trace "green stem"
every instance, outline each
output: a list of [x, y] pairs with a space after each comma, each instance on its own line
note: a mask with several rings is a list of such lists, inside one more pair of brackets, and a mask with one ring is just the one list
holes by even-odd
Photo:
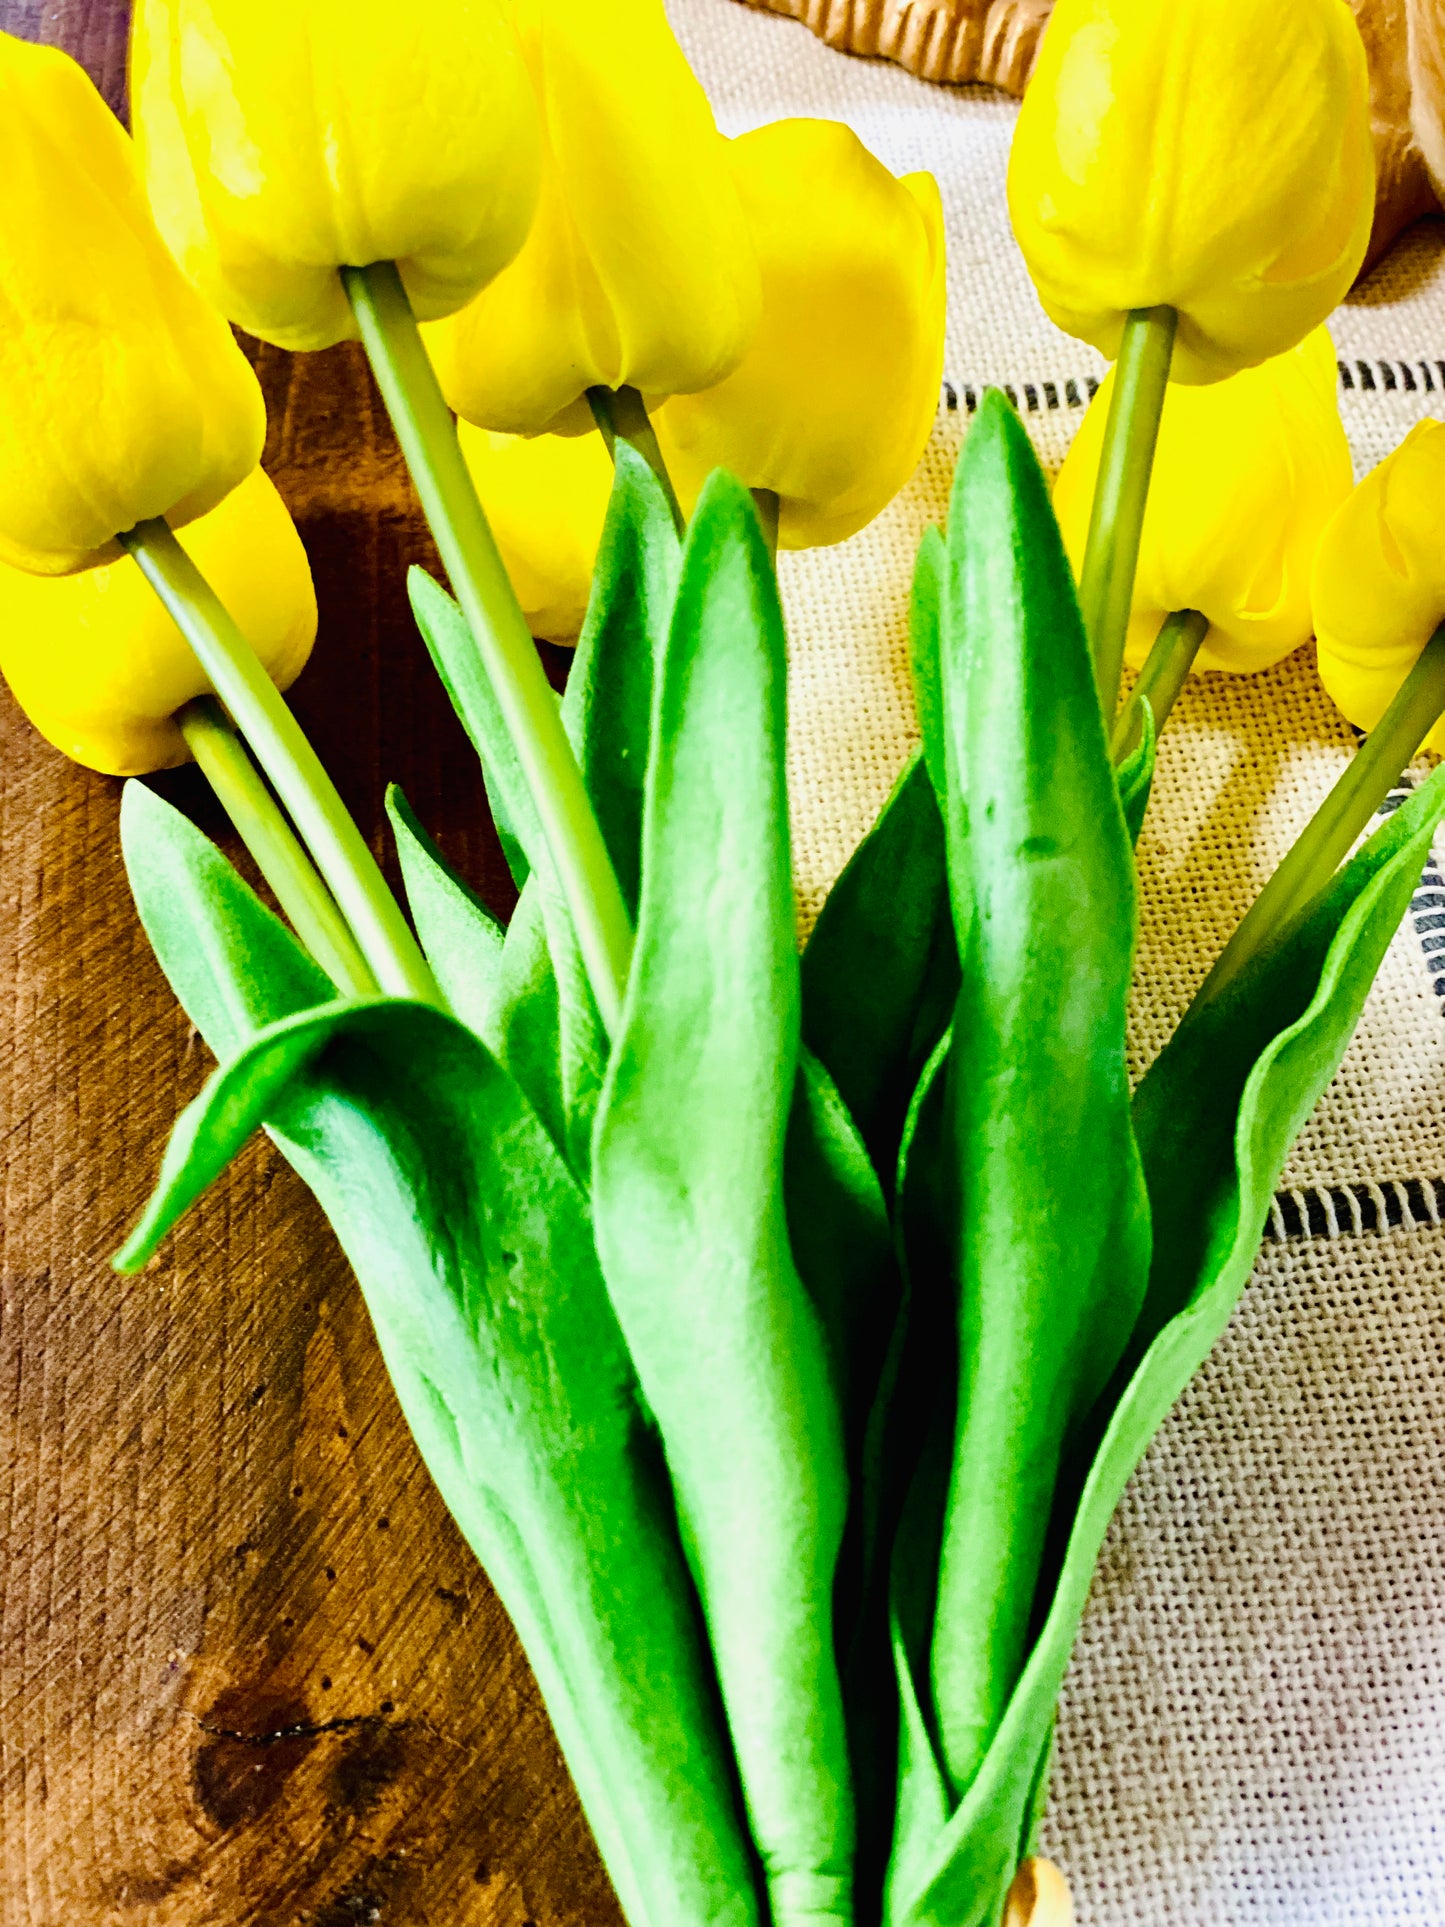
[[1245, 966], [1299, 918], [1331, 880], [1338, 866], [1397, 783], [1445, 708], [1445, 626], [1443, 622], [1436, 630], [1379, 723], [1370, 732], [1316, 814], [1245, 915], [1196, 995], [1195, 1007], [1214, 1002]]
[[555, 699], [461, 454], [454, 422], [425, 349], [406, 293], [393, 262], [341, 270], [362, 339], [451, 584], [468, 622], [520, 762], [574, 926], [600, 1017], [609, 1034], [617, 1035], [633, 935], [623, 898]]
[[758, 486], [750, 491], [757, 510], [763, 533], [769, 552], [775, 563], [777, 559], [780, 518], [780, 498], [775, 490]]
[[591, 387], [585, 392], [594, 417], [611, 455], [618, 439], [628, 442], [647, 463], [661, 485], [679, 536], [684, 535], [686, 523], [652, 423], [641, 395], [635, 388], [625, 385], [615, 390], [602, 386]]
[[443, 1005], [436, 983], [372, 855], [315, 752], [239, 628], [165, 522], [157, 519], [141, 523], [118, 539], [137, 562], [191, 646], [211, 683], [264, 769], [333, 894], [377, 980], [388, 994]]
[[1149, 481], [1170, 366], [1178, 315], [1174, 308], [1163, 306], [1129, 312], [1115, 369], [1080, 583], [1080, 605], [1094, 656], [1096, 682], [1106, 719], [1113, 719]]
[[1182, 690], [1209, 627], [1209, 619], [1198, 611], [1185, 609], [1166, 616], [1130, 698], [1116, 720], [1110, 751], [1116, 766], [1123, 765], [1138, 739], [1141, 701], [1148, 700], [1157, 732], [1161, 732]]
[[357, 997], [376, 996], [380, 987], [334, 901], [215, 697], [200, 697], [181, 707], [175, 719], [191, 752], [302, 943], [342, 992]]

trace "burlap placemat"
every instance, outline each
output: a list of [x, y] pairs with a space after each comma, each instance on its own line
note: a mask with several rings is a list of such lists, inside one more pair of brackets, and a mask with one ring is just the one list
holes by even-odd
[[[1293, 1154], [1255, 1280], [1231, 1329], [1137, 1475], [1113, 1530], [1065, 1697], [1047, 1842], [1074, 1882], [1081, 1927], [1179, 1927], [1445, 1921], [1445, 1635], [1440, 1606], [1445, 1517], [1445, 1095], [1445, 881], [1431, 868], [1391, 953], [1344, 1066]], [[945, 393], [936, 430], [915, 482], [874, 526], [841, 548], [783, 559], [792, 648], [792, 782], [800, 919], [806, 926], [916, 739], [905, 652], [907, 582], [920, 531], [944, 513], [955, 454], [984, 384], [1009, 386], [1049, 466], [1061, 461], [1103, 362], [1044, 318], [1008, 230], [1003, 188], [1014, 103], [985, 89], [935, 89], [888, 65], [839, 57], [791, 21], [741, 11], [728, 0], [669, 0], [674, 23], [728, 133], [791, 113], [846, 119], [894, 170], [928, 167], [939, 177], [948, 222], [950, 291]], [[1143, 928], [1132, 1046], [1140, 1068], [1157, 1049], [1247, 902], [1348, 758], [1355, 738], [1323, 694], [1306, 650], [1265, 676], [1193, 682], [1162, 745], [1154, 800], [1140, 847]], [[1360, 470], [1381, 458], [1423, 414], [1445, 413], [1445, 222], [1418, 228], [1334, 317], [1344, 418]]]

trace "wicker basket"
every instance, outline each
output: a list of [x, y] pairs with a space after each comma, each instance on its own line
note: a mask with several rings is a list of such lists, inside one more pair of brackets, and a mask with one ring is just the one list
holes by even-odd
[[984, 82], [1021, 95], [1053, 0], [747, 0], [751, 4], [799, 19], [831, 46], [862, 55], [893, 59], [927, 80], [950, 83]]

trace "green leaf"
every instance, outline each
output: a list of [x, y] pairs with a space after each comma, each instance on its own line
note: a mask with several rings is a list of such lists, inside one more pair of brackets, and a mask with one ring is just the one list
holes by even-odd
[[[902, 1615], [911, 1630], [911, 1650], [925, 1680], [945, 1504], [957, 1383], [956, 1309], [951, 1274], [958, 1227], [957, 1173], [948, 1100], [952, 1031], [941, 1039], [921, 1077], [911, 1105], [901, 1150], [896, 1229], [904, 1287], [901, 1311], [881, 1386], [868, 1474], [877, 1487], [875, 1535], [880, 1561], [907, 1562], [916, 1605], [926, 1599], [928, 1612], [909, 1610]], [[937, 1500], [922, 1506], [914, 1489], [931, 1435], [936, 1439]], [[880, 1608], [878, 1631], [884, 1630], [888, 1612]]]
[[593, 1155], [593, 1207], [604, 1274], [648, 1402], [658, 1421], [703, 1602], [774, 1927], [849, 1921], [852, 1827], [847, 1750], [832, 1636], [832, 1593], [847, 1496], [842, 1431], [824, 1332], [791, 1257], [782, 1193], [783, 1154], [798, 1060], [798, 992], [784, 775], [785, 643], [775, 577], [749, 495], [720, 472], [707, 482], [690, 525], [676, 605], [656, 691], [644, 818], [637, 941], [622, 1025], [599, 1109]]
[[910, 609], [910, 657], [915, 700], [922, 741], [922, 754], [937, 797], [946, 795], [946, 765], [943, 698], [941, 678], [941, 641], [948, 589], [948, 548], [942, 533], [933, 525], [924, 532], [916, 560]]
[[655, 474], [628, 442], [618, 439], [615, 449], [616, 475], [596, 562], [588, 611], [567, 686], [562, 712], [629, 911], [637, 915], [642, 825], [655, 668], [664, 650], [677, 587], [682, 553], [671, 512]]
[[184, 816], [136, 779], [124, 785], [120, 820], [123, 852], [137, 908], [149, 941], [184, 1007], [219, 1054], [230, 1055], [265, 1025], [282, 1017], [335, 1001], [336, 987], [276, 916], [264, 909], [221, 852]]
[[[628, 1918], [698, 1927], [759, 1927], [761, 1909], [724, 1729], [665, 1475], [597, 1265], [584, 1199], [516, 1084], [468, 1029], [422, 1004], [379, 1000], [289, 1015], [261, 1031], [221, 1069], [183, 1119], [145, 1229], [125, 1256], [138, 1263], [160, 1230], [262, 1120], [320, 1199], [357, 1273], [400, 1402], [434, 1479], [515, 1622]], [[170, 888], [169, 929], [215, 965], [197, 970], [177, 943], [175, 987], [214, 1042], [227, 1042], [254, 986], [243, 959], [274, 946], [274, 922], [242, 885], [223, 892], [191, 837], [159, 818], [175, 856], [168, 877], [147, 859], [137, 863], [138, 892], [154, 917], [156, 887]], [[218, 999], [214, 986], [229, 974], [237, 981]]]
[[[561, 1145], [584, 1173], [588, 1130], [607, 1057], [607, 1039], [598, 1016], [570, 916], [518, 759], [466, 621], [457, 605], [423, 570], [413, 567], [407, 580], [415, 617], [453, 703], [469, 733], [531, 867], [522, 895], [536, 902], [531, 916], [514, 913], [500, 960], [489, 1042], [546, 1114], [546, 1092], [528, 1079], [536, 1058], [515, 1052], [511, 1039], [519, 983], [530, 999], [541, 982], [535, 947], [542, 942], [556, 980], [555, 991], [543, 991], [547, 1001], [555, 994], [558, 1029], [556, 1056], [562, 1100]], [[536, 1037], [530, 1009], [521, 1020], [530, 1037]]]
[[[1134, 1099], [1135, 1122], [1156, 1221], [1155, 1249], [1148, 1291], [1123, 1367], [1129, 1367], [1194, 1294], [1200, 1274], [1209, 1272], [1243, 1229], [1257, 1246], [1280, 1165], [1337, 1066], [1375, 972], [1417, 885], [1435, 827], [1445, 813], [1444, 769], [1407, 798], [1335, 878], [1305, 921], [1250, 966], [1216, 1003], [1190, 1011], [1142, 1081]], [[1300, 1021], [1315, 985], [1328, 979], [1330, 968], [1348, 973], [1330, 1004], [1290, 1048], [1286, 1061], [1259, 1091], [1254, 1119], [1270, 1170], [1258, 1216], [1235, 1167], [1239, 1112], [1260, 1059], [1272, 1040]], [[1346, 938], [1346, 912], [1357, 952], [1326, 965]], [[1377, 903], [1367, 930], [1359, 903]]]
[[568, 1110], [568, 1096], [578, 1097], [578, 1085], [564, 1090], [562, 1038], [562, 995], [552, 963], [543, 900], [539, 889], [530, 885], [522, 891], [507, 929], [489, 1028], [484, 1040], [521, 1086], [578, 1178], [586, 1172], [591, 1149], [581, 1142], [583, 1116]]
[[943, 827], [936, 799], [921, 754], [908, 763], [878, 821], [854, 853], [825, 902], [802, 960], [803, 1037], [831, 1074], [862, 1135], [882, 1183], [891, 1195], [903, 1119], [920, 1071], [949, 1021], [959, 978], [947, 889]]
[[930, 1668], [936, 1717], [954, 1797], [965, 1793], [983, 1760], [1023, 1664], [1055, 1479], [1069, 1438], [1106, 1384], [1132, 1328], [1148, 1270], [1149, 1213], [1130, 1118], [1124, 1042], [1135, 923], [1133, 865], [1070, 571], [1037, 460], [1019, 419], [997, 391], [988, 392], [964, 443], [950, 519], [950, 609], [942, 634], [949, 878], [962, 963], [948, 1088], [961, 1220], [957, 1234], [958, 1410]]
[[[946, 1097], [952, 1031], [942, 1037], [923, 1070], [911, 1101], [900, 1147], [894, 1225], [902, 1291], [870, 1419], [862, 1475], [862, 1505], [868, 1524], [867, 1570], [870, 1600], [862, 1637], [876, 1642], [873, 1663], [888, 1666], [888, 1567], [895, 1554], [901, 1520], [927, 1436], [938, 1414], [946, 1409], [950, 1436], [957, 1373], [951, 1269], [957, 1226], [956, 1176]], [[936, 1578], [943, 1492], [936, 1515], [928, 1526], [931, 1542], [928, 1596], [931, 1605]], [[912, 1546], [903, 1555], [918, 1564], [920, 1556]]]
[[924, 747], [904, 768], [884, 809], [832, 888], [803, 955], [803, 1039], [831, 1074], [862, 1135], [886, 1194], [891, 1198], [903, 1120], [923, 1066], [949, 1023], [957, 991], [957, 956], [948, 901], [943, 828], [933, 787], [942, 793], [943, 772], [940, 640], [947, 556], [939, 530], [930, 527], [920, 547], [913, 589], [911, 629], [914, 676]]
[[901, 1148], [896, 1219], [907, 1294], [891, 1363], [892, 1387], [879, 1433], [881, 1544], [888, 1550], [887, 1587], [875, 1621], [880, 1657], [897, 1700], [894, 1850], [881, 1879], [885, 1897], [931, 1851], [954, 1806], [928, 1683], [940, 1556], [949, 1491], [957, 1395], [956, 1309], [951, 1277], [958, 1232], [957, 1157], [951, 1136], [950, 1067], [953, 1046], [951, 1030], [936, 1048], [914, 1094]]
[[[642, 809], [655, 661], [664, 644], [680, 557], [676, 532], [661, 487], [646, 464], [627, 443], [619, 443], [614, 483], [596, 564], [588, 612], [569, 677], [561, 712], [629, 909], [635, 913]], [[605, 1042], [595, 1034], [590, 992], [572, 981], [572, 963], [556, 982], [548, 981], [554, 929], [566, 909], [537, 899], [541, 879], [524, 892], [508, 936], [496, 1003], [495, 1047], [528, 1091], [579, 1174], [586, 1173]]]
[[1141, 720], [1141, 737], [1117, 772], [1119, 796], [1131, 843], [1137, 844], [1150, 797], [1155, 769], [1157, 736], [1153, 709], [1147, 697], [1141, 697], [1138, 704]]
[[157, 1186], [142, 1217], [115, 1258], [115, 1269], [127, 1274], [142, 1270], [173, 1226], [225, 1168], [253, 1134], [277, 1111], [298, 1077], [307, 1070], [340, 1029], [354, 1034], [372, 1022], [375, 1011], [391, 1009], [392, 999], [354, 1003], [338, 1002], [287, 1017], [260, 1030], [230, 1058], [180, 1115], [169, 1140]]
[[910, 1661], [926, 1669], [952, 1433], [956, 1370], [950, 1273], [952, 1213], [945, 1094], [951, 1035], [944, 1034], [919, 1079], [902, 1133], [894, 1217], [902, 1286], [865, 1440], [856, 1504], [863, 1528], [861, 1597], [846, 1651], [845, 1692], [859, 1794], [858, 1912], [862, 1919], [878, 1919], [900, 1783], [906, 1800], [915, 1792], [909, 1732], [900, 1733], [895, 1642], [904, 1638]]
[[994, 1927], [1025, 1834], [1057, 1698], [1107, 1526], [1125, 1485], [1165, 1416], [1224, 1328], [1253, 1267], [1279, 1173], [1294, 1137], [1338, 1067], [1385, 951], [1409, 904], [1445, 805], [1445, 771], [1439, 771], [1397, 811], [1338, 876], [1303, 925], [1237, 983], [1228, 1007], [1184, 1022], [1136, 1094], [1138, 1133], [1156, 1215], [1156, 1254], [1140, 1330], [1147, 1347], [1118, 1399], [1105, 1395], [1106, 1423], [1081, 1493], [1043, 1625], [987, 1755], [960, 1805], [930, 1842], [922, 1824], [908, 1835], [910, 1848], [891, 1868], [886, 1919], [890, 1927]]
[[832, 1077], [806, 1048], [800, 1054], [795, 1092], [787, 1128], [784, 1181], [789, 1240], [799, 1275], [820, 1314], [832, 1361], [850, 1469], [860, 1463], [864, 1434], [898, 1305], [899, 1290], [887, 1206], [866, 1148]]
[[532, 873], [532, 864], [525, 847], [516, 829], [507, 798], [507, 789], [494, 773], [490, 758], [482, 759], [482, 777], [488, 807], [502, 852], [515, 886], [519, 892], [525, 887]]
[[505, 932], [502, 924], [448, 860], [421, 824], [399, 786], [389, 786], [385, 801], [396, 840], [409, 905], [428, 961], [453, 1011], [481, 1037], [489, 1034]]
[[520, 845], [529, 873], [549, 861], [545, 838], [514, 744], [474, 640], [458, 604], [426, 571], [415, 565], [408, 570], [407, 585], [413, 614], [438, 674], [497, 794], [508, 825], [506, 835]]

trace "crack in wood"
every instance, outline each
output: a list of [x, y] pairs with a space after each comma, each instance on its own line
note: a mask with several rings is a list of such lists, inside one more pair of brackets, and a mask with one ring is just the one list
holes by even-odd
[[345, 1716], [318, 1723], [302, 1722], [257, 1734], [209, 1724], [195, 1715], [191, 1716], [197, 1726], [210, 1737], [253, 1746], [264, 1747], [290, 1740], [316, 1738], [332, 1733], [370, 1726], [386, 1724], [386, 1716], [379, 1714]]

